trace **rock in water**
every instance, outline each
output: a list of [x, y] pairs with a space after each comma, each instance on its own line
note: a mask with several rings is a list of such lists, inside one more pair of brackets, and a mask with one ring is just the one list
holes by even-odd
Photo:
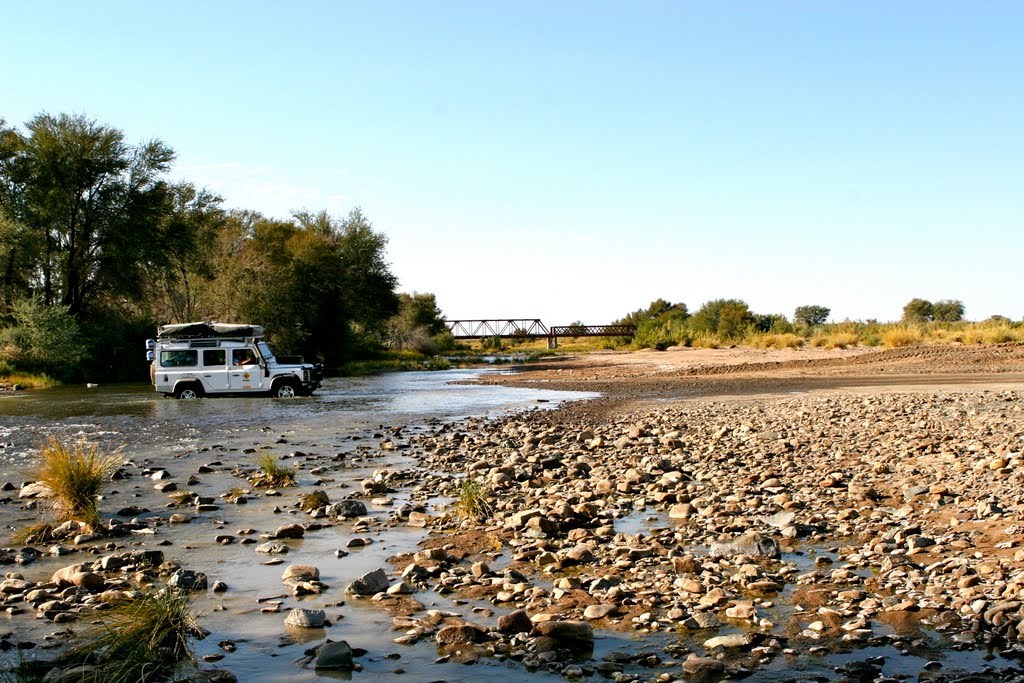
[[287, 625], [304, 628], [321, 628], [325, 625], [326, 617], [324, 610], [317, 610], [302, 608], [293, 608], [283, 622]]
[[713, 558], [729, 557], [739, 555], [744, 555], [757, 558], [780, 559], [781, 551], [779, 544], [774, 538], [755, 532], [749, 532], [743, 535], [725, 542], [710, 544], [709, 549], [709, 555]]
[[549, 621], [536, 624], [535, 630], [539, 635], [549, 637], [563, 643], [571, 643], [575, 645], [593, 644], [594, 634], [593, 627], [585, 621]]
[[346, 641], [330, 641], [328, 640], [320, 646], [317, 650], [316, 658], [314, 666], [315, 669], [349, 669], [353, 668], [353, 653], [352, 649]]
[[352, 582], [347, 588], [346, 592], [359, 596], [371, 596], [387, 590], [389, 583], [387, 577], [382, 569], [378, 569], [368, 573]]

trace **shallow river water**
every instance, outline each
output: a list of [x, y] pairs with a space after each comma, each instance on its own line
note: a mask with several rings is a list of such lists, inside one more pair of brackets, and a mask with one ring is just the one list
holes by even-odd
[[[149, 386], [69, 387], [0, 397], [0, 481], [20, 486], [41, 439], [84, 437], [120, 454], [138, 467], [165, 468], [179, 487], [216, 500], [217, 510], [190, 513], [191, 523], [157, 525], [155, 535], [115, 540], [120, 551], [142, 543], [162, 549], [166, 558], [228, 584], [227, 592], [198, 594], [195, 603], [211, 636], [195, 644], [198, 657], [224, 657], [212, 665], [232, 671], [240, 681], [310, 681], [324, 679], [439, 681], [565, 680], [560, 675], [543, 672], [527, 673], [519, 663], [481, 658], [472, 665], [437, 661], [439, 653], [429, 639], [408, 647], [393, 643], [392, 617], [366, 600], [347, 600], [343, 588], [355, 578], [380, 567], [392, 575], [386, 557], [415, 550], [426, 531], [405, 526], [383, 528], [394, 508], [368, 505], [369, 515], [383, 524], [360, 531], [345, 521], [287, 542], [290, 549], [282, 564], [265, 564], [272, 557], [255, 553], [255, 544], [219, 544], [214, 537], [254, 528], [253, 539], [286, 523], [310, 521], [307, 515], [293, 513], [296, 498], [318, 480], [334, 501], [349, 492], [376, 470], [412, 468], [416, 463], [399, 450], [376, 456], [381, 433], [399, 425], [406, 434], [434, 428], [438, 421], [457, 421], [521, 410], [544, 409], [595, 395], [459, 383], [491, 370], [456, 370], [426, 373], [394, 373], [375, 377], [332, 379], [313, 397], [297, 399], [232, 398], [180, 401], [159, 397]], [[245, 505], [226, 504], [219, 495], [246, 482], [231, 474], [235, 468], [253, 467], [253, 450], [285, 457], [294, 452], [324, 456], [344, 455], [344, 468], [318, 475], [301, 468], [297, 489], [282, 489], [281, 497], [255, 496]], [[885, 674], [914, 676], [943, 644], [926, 634], [933, 651], [899, 655], [893, 648], [875, 648], [825, 657], [781, 656], [748, 680], [835, 680], [835, 666], [872, 656], [886, 656]], [[106, 514], [132, 504], [150, 509], [150, 515], [167, 517], [169, 496], [153, 491], [153, 481], [137, 475], [115, 483], [100, 505]], [[348, 674], [317, 672], [297, 662], [324, 638], [346, 641], [369, 652], [357, 660], [364, 670]], [[591, 658], [598, 661], [611, 650], [650, 651], [670, 660], [662, 648], [678, 641], [697, 650], [700, 639], [688, 640], [666, 634], [642, 636], [600, 631]], [[14, 638], [40, 644], [26, 656], [46, 657], [48, 646], [62, 644], [66, 627], [35, 619], [28, 613], [0, 618], [0, 631], [11, 630]], [[291, 563], [316, 565], [329, 589], [323, 595], [293, 598], [281, 583], [282, 570]], [[428, 608], [454, 611], [477, 623], [490, 624], [505, 610], [482, 601], [457, 604], [440, 594], [420, 592], [414, 596]], [[102, 541], [95, 556], [86, 549], [61, 557], [43, 556], [31, 565], [5, 567], [33, 581], [44, 581], [58, 568], [108, 554]], [[11, 531], [40, 520], [38, 511], [23, 511], [15, 493], [0, 508], [3, 546], [12, 546]], [[323, 630], [290, 630], [282, 624], [289, 607], [325, 608], [332, 625]], [[669, 524], [665, 516], [639, 511], [618, 521], [616, 530], [634, 533]], [[946, 653], [940, 656], [948, 665], [971, 672], [989, 664], [982, 652]], [[653, 666], [642, 670], [647, 681], [678, 669], [678, 662], [672, 667]], [[369, 543], [339, 558], [336, 553], [357, 536]], [[267, 599], [280, 596], [282, 612], [266, 613]], [[406, 501], [407, 492], [393, 493], [395, 507]], [[218, 643], [234, 641], [236, 650], [227, 654]], [[473, 608], [493, 610], [493, 617], [473, 612]], [[196, 474], [203, 464], [212, 471]]]

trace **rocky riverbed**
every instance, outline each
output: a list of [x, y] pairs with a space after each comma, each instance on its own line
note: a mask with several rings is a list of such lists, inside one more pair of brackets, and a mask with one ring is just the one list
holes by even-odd
[[[435, 421], [366, 431], [349, 446], [256, 434], [249, 448], [199, 443], [171, 463], [127, 461], [120, 472], [122, 497], [102, 536], [70, 524], [44, 542], [8, 545], [0, 557], [10, 567], [0, 587], [0, 605], [10, 619], [0, 649], [57, 651], [115, 600], [147, 586], [191, 590], [211, 612], [199, 622], [210, 634], [199, 649], [205, 671], [193, 680], [230, 680], [248, 639], [278, 631], [285, 647], [310, 646], [293, 671], [312, 677], [317, 665], [339, 666], [355, 679], [512, 680], [717, 681], [1023, 680], [1024, 598], [1024, 390], [916, 389], [911, 392], [842, 392], [634, 403], [612, 396], [598, 412], [575, 404], [559, 410], [522, 412], [488, 420]], [[253, 487], [248, 450], [275, 449], [299, 474], [299, 487], [275, 489]], [[7, 484], [4, 510], [22, 527], [45, 505], [37, 486]], [[224, 581], [219, 568], [232, 563], [259, 565], [256, 585]], [[364, 640], [344, 624], [366, 614], [383, 627]], [[478, 520], [457, 514], [458, 495], [480, 515]], [[248, 625], [228, 629], [219, 614]], [[324, 491], [327, 500], [305, 500], [312, 491]]]
[[[434, 541], [453, 551], [416, 556], [398, 568], [424, 586], [521, 610], [493, 625], [478, 621], [472, 637], [502, 655], [521, 657], [525, 669], [556, 668], [571, 678], [578, 669], [629, 676], [630, 659], [567, 667], [557, 653], [598, 629], [688, 635], [687, 641], [656, 653], [659, 680], [746, 676], [783, 656], [824, 654], [888, 645], [896, 653], [926, 652], [932, 645], [922, 632], [946, 634], [948, 648], [999, 648], [1007, 659], [1024, 653], [1017, 644], [1024, 635], [1024, 475], [1021, 450], [1024, 445], [1024, 391], [801, 397], [739, 402], [696, 401], [594, 424], [545, 414], [518, 416], [465, 429], [450, 428], [415, 441], [421, 468], [447, 473], [424, 480], [419, 495], [450, 487], [452, 473], [481, 479], [493, 494], [494, 517]], [[873, 658], [846, 677], [871, 681], [883, 675], [884, 659]], [[483, 546], [504, 549], [500, 570], [472, 555]], [[644, 531], [620, 529], [621, 519], [645, 518]], [[550, 621], [568, 629], [562, 640], [544, 631]], [[943, 678], [939, 665], [924, 665], [922, 678]], [[1019, 669], [1009, 666], [1000, 675], [1014, 680]], [[417, 622], [414, 632], [442, 634]]]

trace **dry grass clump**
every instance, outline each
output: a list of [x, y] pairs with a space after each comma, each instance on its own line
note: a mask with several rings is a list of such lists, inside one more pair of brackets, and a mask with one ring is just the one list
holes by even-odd
[[459, 518], [476, 522], [481, 522], [491, 518], [494, 513], [493, 507], [488, 500], [491, 492], [480, 480], [467, 476], [459, 482], [456, 491], [456, 499], [451, 505], [448, 512]]
[[758, 348], [771, 349], [799, 348], [803, 345], [805, 340], [797, 334], [789, 333], [762, 332], [749, 335], [744, 340], [744, 344]]
[[199, 496], [196, 492], [189, 490], [185, 490], [183, 491], [178, 491], [170, 494], [171, 499], [173, 500], [176, 507], [188, 507], [195, 505]]
[[690, 346], [694, 348], [709, 348], [714, 349], [719, 348], [722, 344], [722, 340], [716, 335], [704, 332], [699, 332], [694, 334], [690, 341]]
[[166, 679], [184, 664], [196, 661], [190, 644], [193, 639], [204, 637], [188, 596], [182, 592], [166, 589], [158, 592], [147, 592], [113, 603], [111, 609], [100, 613], [100, 622], [91, 634], [86, 635], [84, 643], [70, 653], [70, 657], [95, 667], [78, 680], [90, 683], [142, 683]]
[[895, 325], [882, 330], [881, 335], [882, 341], [885, 346], [893, 348], [916, 345], [922, 343], [923, 339], [923, 333], [919, 328], [911, 326], [901, 325]]
[[118, 465], [117, 455], [107, 455], [100, 452], [98, 445], [80, 441], [70, 446], [51, 437], [40, 447], [38, 464], [29, 472], [35, 480], [50, 489], [53, 499], [53, 509], [61, 521], [73, 520], [83, 522], [95, 528], [99, 526], [99, 516], [96, 504], [96, 498], [106, 486]]
[[980, 329], [981, 343], [992, 343], [994, 344], [1024, 341], [1024, 329], [1007, 325], [996, 325], [994, 326], [985, 326]]
[[17, 543], [26, 545], [51, 543], [57, 539], [55, 526], [47, 522], [39, 522], [19, 529], [13, 533], [12, 538]]
[[823, 346], [826, 350], [835, 349], [845, 349], [849, 347], [858, 345], [860, 342], [860, 338], [858, 334], [851, 332], [840, 332], [827, 335]]
[[294, 468], [281, 465], [273, 455], [268, 453], [263, 453], [254, 458], [259, 471], [250, 478], [252, 485], [260, 487], [282, 487], [296, 485], [296, 472]]

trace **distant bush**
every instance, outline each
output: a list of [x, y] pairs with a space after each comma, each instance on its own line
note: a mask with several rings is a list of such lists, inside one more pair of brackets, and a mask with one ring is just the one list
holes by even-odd
[[881, 335], [881, 339], [885, 346], [894, 348], [914, 345], [922, 343], [923, 335], [921, 329], [917, 327], [906, 325], [897, 325], [888, 328], [883, 331]]
[[794, 348], [798, 348], [804, 345], [805, 340], [798, 335], [791, 333], [764, 332], [750, 335], [743, 340], [743, 344], [759, 348], [773, 348], [777, 349]]

